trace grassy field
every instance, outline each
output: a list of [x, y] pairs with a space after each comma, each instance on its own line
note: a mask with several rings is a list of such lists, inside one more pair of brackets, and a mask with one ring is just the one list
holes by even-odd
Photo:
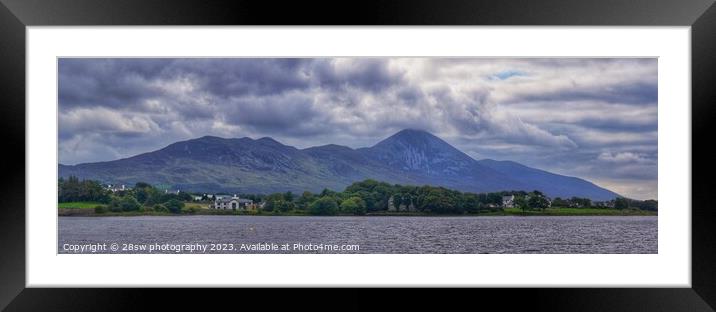
[[67, 209], [75, 208], [76, 209], [93, 209], [97, 206], [105, 206], [104, 204], [97, 202], [64, 202], [58, 204], [58, 208]]
[[210, 209], [210, 204], [204, 203], [199, 203], [193, 202], [189, 203], [185, 203], [184, 209], [192, 209], [190, 208], [199, 209]]

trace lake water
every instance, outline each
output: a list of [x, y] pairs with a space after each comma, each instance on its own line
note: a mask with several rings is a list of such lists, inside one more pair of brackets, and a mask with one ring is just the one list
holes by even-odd
[[[594, 254], [617, 253], [657, 253], [657, 216], [520, 217], [512, 216], [469, 217], [360, 217], [245, 216], [139, 216], [135, 217], [59, 217], [58, 253], [178, 253], [283, 253], [506, 253], [511, 254], [534, 253], [585, 253]], [[119, 249], [113, 251], [112, 244]]]

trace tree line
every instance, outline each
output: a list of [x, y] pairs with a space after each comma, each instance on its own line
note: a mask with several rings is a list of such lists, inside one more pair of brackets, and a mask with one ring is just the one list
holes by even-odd
[[[305, 191], [299, 195], [289, 192], [266, 194], [240, 194], [241, 198], [251, 199], [256, 203], [261, 203], [259, 213], [293, 213], [317, 215], [334, 215], [341, 214], [360, 215], [396, 211], [407, 211], [428, 214], [474, 214], [503, 211], [503, 196], [513, 196], [512, 206], [524, 210], [544, 210], [550, 207], [603, 208], [657, 210], [657, 204], [655, 200], [640, 201], [621, 197], [605, 202], [593, 202], [587, 198], [574, 197], [566, 199], [557, 197], [552, 200], [539, 191], [507, 191], [483, 193], [462, 192], [442, 187], [391, 184], [370, 179], [353, 183], [340, 192], [325, 189], [319, 193]], [[113, 192], [105, 188], [97, 181], [85, 180], [81, 181], [75, 177], [70, 177], [66, 180], [59, 179], [59, 202], [85, 201], [93, 201], [107, 204], [102, 208], [113, 212], [149, 210], [164, 212], [180, 213], [185, 203], [193, 200], [191, 194], [184, 192], [166, 193], [147, 183], [137, 182], [132, 189]], [[211, 201], [204, 193], [202, 200]]]
[[555, 207], [586, 208], [604, 208], [627, 209], [637, 209], [649, 211], [658, 211], [658, 202], [655, 200], [638, 200], [621, 197], [606, 201], [592, 201], [588, 198], [570, 197], [572, 198], [564, 199], [557, 197], [552, 200], [551, 205]]
[[353, 183], [340, 192], [325, 189], [319, 193], [314, 193], [306, 191], [299, 195], [288, 192], [265, 195], [253, 194], [241, 194], [240, 197], [252, 199], [257, 202], [264, 202], [263, 210], [270, 212], [288, 212], [292, 211], [303, 212], [314, 215], [326, 215], [347, 214], [362, 215], [366, 214], [402, 210], [430, 214], [475, 214], [483, 212], [493, 212], [502, 210], [503, 196], [513, 195], [517, 198], [525, 198], [525, 209], [542, 209], [548, 206], [546, 197], [540, 192], [509, 191], [475, 194], [477, 193], [462, 192], [442, 187], [428, 186], [418, 186], [391, 184], [370, 179]]
[[500, 211], [504, 209], [503, 196], [514, 196], [512, 206], [525, 211], [544, 210], [550, 207], [637, 209], [657, 211], [657, 201], [653, 200], [642, 201], [620, 197], [605, 202], [594, 202], [588, 198], [573, 197], [564, 199], [558, 197], [553, 200], [537, 190], [531, 192], [519, 191], [508, 191], [481, 193], [462, 192], [441, 187], [391, 184], [370, 179], [353, 183], [341, 192], [324, 189], [320, 194], [306, 191], [299, 195], [290, 192], [267, 194], [241, 194], [240, 197], [251, 199], [255, 202], [264, 202], [263, 211], [283, 213], [294, 211], [318, 215], [354, 214], [359, 216], [367, 213], [388, 212], [391, 205], [395, 207], [405, 206], [413, 208], [415, 212], [434, 214], [474, 214]]
[[188, 193], [184, 192], [172, 193], [166, 193], [147, 183], [141, 182], [136, 183], [132, 189], [118, 191], [114, 192], [102, 186], [99, 182], [92, 180], [84, 180], [80, 181], [77, 177], [71, 176], [66, 179], [60, 178], [58, 181], [58, 202], [80, 202], [84, 201], [101, 203], [106, 205], [99, 205], [95, 210], [100, 213], [105, 211], [122, 212], [149, 210], [160, 212], [180, 213], [184, 206], [184, 202], [191, 201], [193, 197]]

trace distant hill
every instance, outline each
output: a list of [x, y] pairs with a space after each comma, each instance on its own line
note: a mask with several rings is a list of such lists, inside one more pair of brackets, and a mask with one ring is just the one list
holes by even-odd
[[253, 139], [247, 138], [230, 139], [208, 136], [174, 143], [162, 149], [119, 160], [73, 165], [59, 165], [60, 177], [76, 176], [85, 179], [93, 179], [105, 182], [131, 184], [141, 181], [156, 184], [167, 184], [186, 191], [253, 193], [320, 191], [325, 188], [341, 190], [352, 183], [369, 178], [390, 183], [443, 186], [463, 191], [478, 192], [510, 190], [541, 191], [551, 197], [586, 197], [595, 200], [614, 199], [617, 194], [585, 180], [551, 173], [509, 161], [475, 160], [439, 138], [425, 131], [405, 129], [371, 147], [356, 149], [333, 144], [303, 149], [285, 145], [270, 138]]

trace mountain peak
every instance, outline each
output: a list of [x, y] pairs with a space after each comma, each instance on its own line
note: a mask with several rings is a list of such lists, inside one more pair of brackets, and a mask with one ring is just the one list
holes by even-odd
[[180, 142], [176, 143], [189, 142], [223, 142], [227, 144], [230, 144], [238, 142], [248, 143], [251, 142], [257, 142], [266, 144], [277, 145], [284, 145], [270, 137], [264, 137], [257, 139], [253, 139], [249, 137], [233, 138], [226, 138], [215, 136], [210, 135], [206, 135], [201, 137]]
[[397, 132], [375, 145], [377, 145], [387, 141], [406, 141], [406, 140], [410, 141], [414, 141], [432, 139], [441, 140], [429, 132], [424, 130], [414, 129], [408, 128], [410, 129], [404, 129]]
[[334, 144], [327, 144], [325, 145], [315, 146], [303, 149], [309, 151], [314, 151], [318, 150], [327, 151], [354, 151], [351, 148], [346, 146]]
[[402, 147], [410, 147], [413, 149], [426, 150], [441, 150], [462, 153], [458, 151], [448, 143], [427, 131], [415, 129], [404, 129], [381, 141], [373, 147], [382, 148], [389, 147], [392, 149]]
[[455, 148], [448, 143], [428, 132], [423, 130], [411, 129], [404, 129], [385, 139], [372, 147], [368, 149], [369, 156], [386, 163], [401, 170], [419, 171], [431, 174], [444, 174], [453, 175], [473, 161], [470, 157]]
[[[211, 141], [224, 140], [226, 139], [221, 137], [209, 135], [206, 135], [198, 138], [186, 140], [189, 141]], [[178, 143], [180, 142], [175, 142]]]
[[401, 130], [393, 135], [393, 137], [414, 136], [426, 136], [435, 137], [433, 134], [425, 130], [413, 128], [408, 128]]
[[430, 132], [426, 130], [418, 128], [406, 128], [404, 129], [399, 131], [395, 134], [406, 133], [411, 133], [430, 134]]
[[284, 145], [274, 139], [270, 137], [263, 137], [258, 139], [255, 141], [262, 142], [271, 144], [275, 144]]

